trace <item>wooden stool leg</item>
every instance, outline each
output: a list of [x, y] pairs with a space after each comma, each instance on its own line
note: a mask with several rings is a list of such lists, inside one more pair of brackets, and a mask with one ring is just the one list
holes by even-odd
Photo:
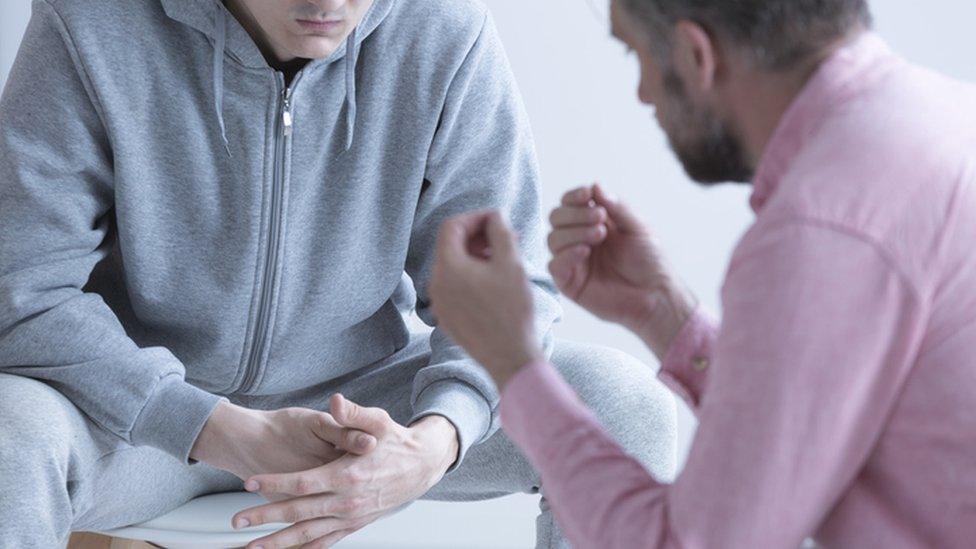
[[158, 546], [142, 541], [125, 540], [92, 533], [76, 533], [71, 536], [68, 545], [68, 549], [153, 549]]

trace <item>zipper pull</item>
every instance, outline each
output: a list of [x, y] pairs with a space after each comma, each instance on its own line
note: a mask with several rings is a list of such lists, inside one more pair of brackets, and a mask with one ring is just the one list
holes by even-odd
[[291, 111], [290, 97], [291, 93], [291, 89], [288, 89], [283, 92], [283, 102], [282, 119], [284, 136], [289, 137], [293, 131], [293, 117]]

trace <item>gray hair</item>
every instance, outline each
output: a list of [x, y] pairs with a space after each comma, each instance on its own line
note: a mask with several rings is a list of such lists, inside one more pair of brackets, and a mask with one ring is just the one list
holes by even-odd
[[866, 0], [618, 0], [628, 13], [637, 18], [651, 34], [652, 43], [659, 54], [669, 54], [671, 36], [674, 25], [681, 20], [689, 20], [699, 24], [719, 39], [725, 41], [750, 55], [760, 68], [771, 71], [784, 70], [818, 53], [832, 42], [845, 36], [855, 28], [871, 28], [872, 17]]

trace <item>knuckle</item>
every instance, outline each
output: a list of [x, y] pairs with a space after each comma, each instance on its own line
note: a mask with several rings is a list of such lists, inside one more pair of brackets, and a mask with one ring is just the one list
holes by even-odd
[[346, 515], [356, 517], [363, 515], [366, 510], [367, 506], [365, 500], [361, 498], [351, 498], [347, 503]]
[[312, 493], [314, 489], [313, 483], [310, 479], [304, 478], [297, 479], [295, 491], [300, 495], [304, 495]]
[[359, 479], [357, 473], [351, 470], [346, 470], [341, 472], [338, 476], [338, 481], [341, 485], [346, 486], [354, 486]]
[[328, 517], [338, 513], [337, 506], [335, 503], [328, 500], [323, 500], [317, 504], [317, 515], [320, 517]]
[[558, 224], [562, 214], [562, 209], [554, 209], [550, 214], [549, 219], [550, 223], [554, 226]]
[[333, 511], [340, 516], [347, 516], [351, 515], [355, 512], [356, 508], [353, 500], [346, 498], [347, 499], [342, 499], [337, 502]]
[[325, 430], [331, 430], [337, 427], [334, 420], [331, 415], [324, 413], [320, 413], [317, 419], [317, 421], [320, 427]]
[[286, 523], [296, 523], [301, 521], [302, 517], [300, 512], [297, 508], [293, 507], [286, 507], [282, 512], [282, 517]]
[[299, 533], [299, 537], [302, 543], [310, 543], [316, 539], [316, 535], [310, 526], [305, 526], [300, 529]]
[[459, 221], [457, 217], [453, 218], [450, 218], [444, 221], [441, 226], [439, 232], [440, 236], [443, 237], [450, 234], [458, 225]]
[[293, 419], [301, 417], [303, 413], [303, 409], [292, 407], [288, 408], [285, 408], [279, 411], [280, 414], [286, 418]]
[[354, 486], [360, 483], [362, 479], [361, 475], [357, 471], [350, 469], [347, 469], [337, 474], [337, 482], [342, 486], [351, 487], [349, 486]]

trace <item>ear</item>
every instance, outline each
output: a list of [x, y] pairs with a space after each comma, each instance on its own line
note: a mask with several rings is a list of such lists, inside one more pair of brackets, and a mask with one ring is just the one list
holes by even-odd
[[705, 95], [712, 91], [715, 85], [716, 75], [718, 64], [718, 52], [711, 36], [700, 24], [687, 20], [681, 20], [675, 25], [672, 57], [672, 61], [676, 69], [683, 79], [692, 95]]

